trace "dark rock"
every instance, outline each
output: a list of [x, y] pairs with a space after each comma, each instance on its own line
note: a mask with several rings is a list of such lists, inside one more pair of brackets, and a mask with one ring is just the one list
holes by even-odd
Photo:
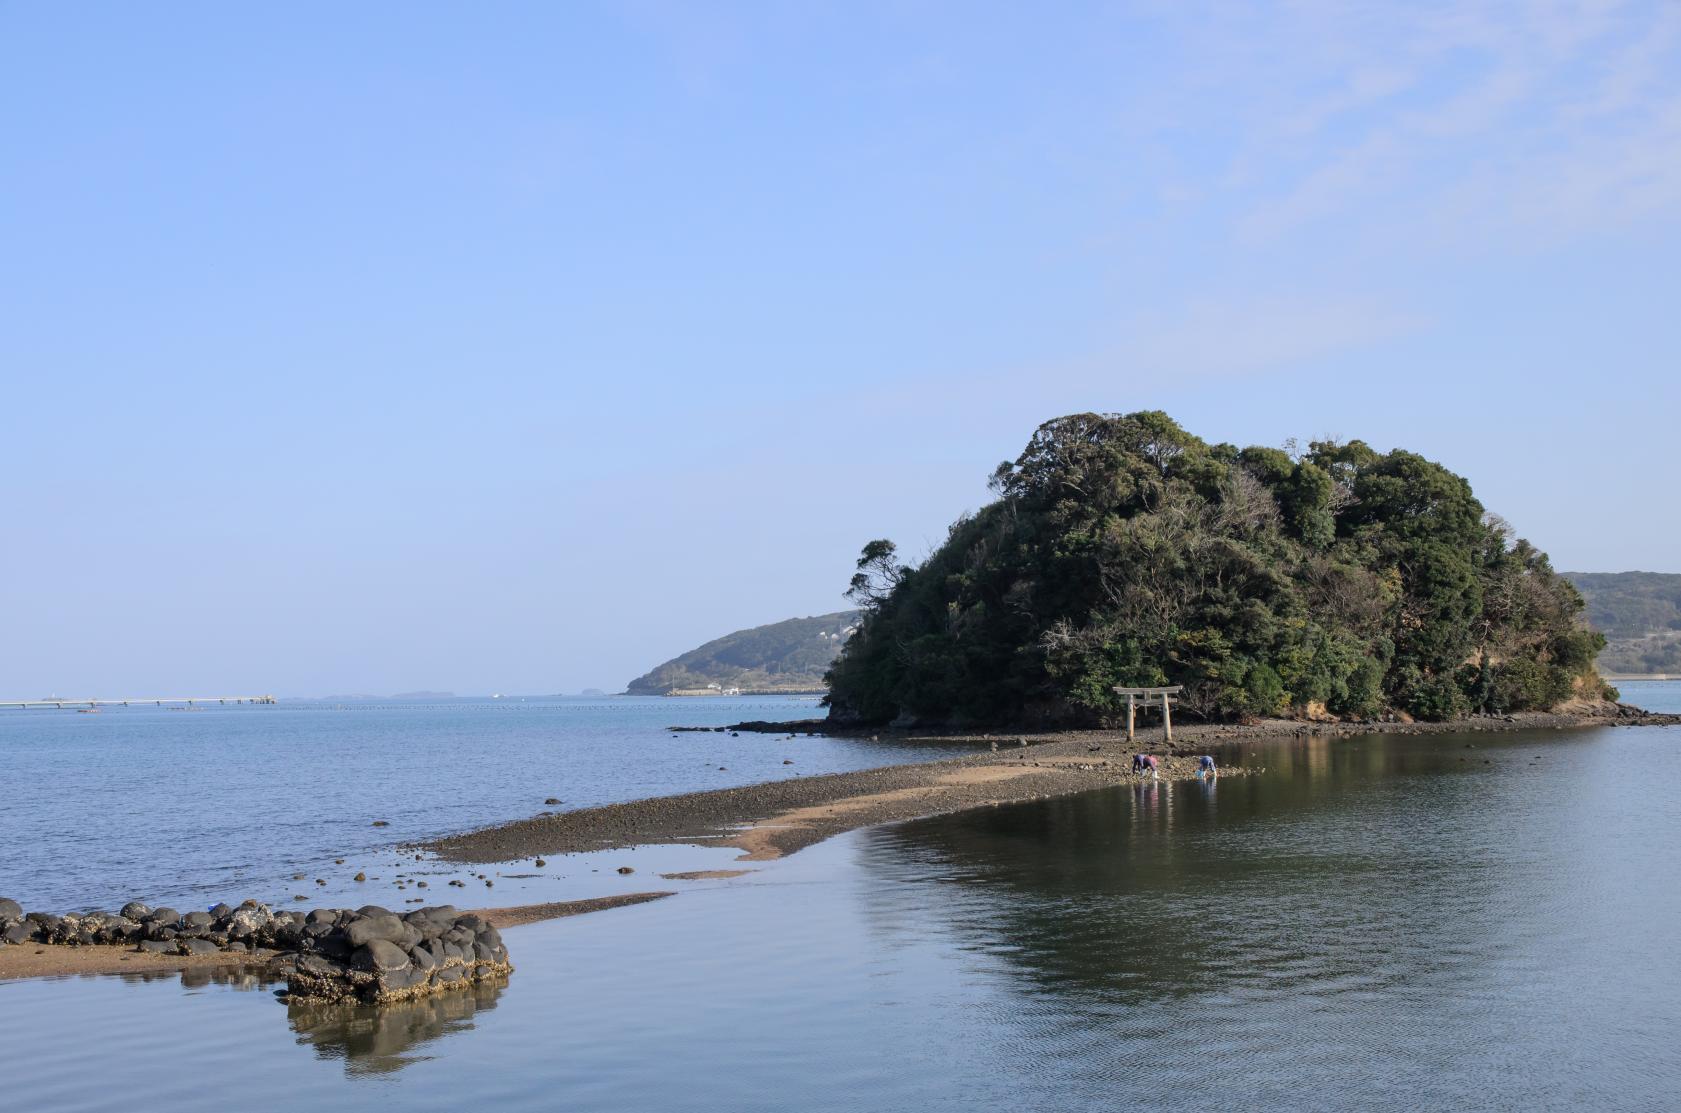
[[388, 821], [381, 820], [377, 820], [372, 822], [371, 826], [376, 827], [387, 827], [390, 825]]
[[234, 941], [227, 944], [226, 951], [233, 953], [247, 953], [248, 949], [247, 945], [243, 942]]
[[358, 917], [385, 916], [391, 916], [395, 914], [383, 907], [370, 904], [355, 910], [354, 915]]
[[161, 907], [154, 910], [151, 915], [145, 922], [162, 924], [171, 927], [176, 927], [180, 919], [180, 913], [175, 909], [168, 907]]
[[437, 959], [425, 945], [415, 947], [409, 951], [411, 963], [418, 969], [424, 971], [430, 971], [436, 968], [439, 964]]
[[449, 966], [437, 970], [433, 976], [435, 982], [441, 985], [457, 982], [463, 979], [466, 975], [465, 969], [460, 966]]
[[381, 939], [375, 939], [364, 946], [357, 948], [352, 957], [352, 964], [358, 969], [373, 971], [381, 973], [409, 969], [410, 963], [408, 955], [394, 943]]
[[121, 907], [119, 914], [124, 918], [136, 921], [144, 921], [152, 917], [153, 911], [150, 907], [139, 901], [132, 901]]
[[27, 921], [20, 921], [10, 925], [0, 932], [0, 939], [9, 944], [20, 944], [34, 941], [38, 928], [33, 924]]
[[617, 869], [618, 873], [622, 875], [628, 875], [635, 872], [633, 868], [628, 866], [622, 866]]
[[379, 985], [382, 992], [390, 992], [409, 989], [426, 982], [429, 976], [428, 972], [411, 967], [380, 972], [378, 976]]
[[315, 976], [340, 978], [349, 972], [346, 966], [329, 958], [316, 954], [305, 954], [298, 957], [295, 964], [298, 971]]
[[549, 797], [544, 800], [544, 805], [557, 805], [562, 802], [559, 798]]
[[314, 948], [315, 952], [337, 960], [348, 960], [354, 949], [343, 934], [333, 934], [315, 941]]
[[366, 882], [366, 876], [364, 872], [358, 872], [353, 879], [356, 882]]
[[144, 940], [139, 943], [140, 950], [147, 953], [158, 954], [171, 954], [176, 953], [176, 946], [173, 941], [157, 940]]
[[177, 941], [179, 953], [183, 955], [198, 955], [219, 953], [221, 947], [207, 938], [184, 938]]
[[196, 930], [207, 930], [213, 926], [215, 919], [209, 912], [194, 911], [187, 914], [183, 919], [183, 927]]
[[218, 903], [209, 910], [209, 914], [218, 921], [226, 919], [232, 915], [234, 909], [225, 903]]
[[8, 926], [24, 919], [24, 911], [22, 907], [17, 901], [7, 898], [0, 898], [0, 926]]

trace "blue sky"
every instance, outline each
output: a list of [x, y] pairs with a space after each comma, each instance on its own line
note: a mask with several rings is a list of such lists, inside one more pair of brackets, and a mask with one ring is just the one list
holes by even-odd
[[615, 688], [657, 661], [732, 628], [837, 608], [859, 546], [880, 535], [923, 554], [1043, 419], [1070, 411], [1163, 408], [1206, 439], [1265, 444], [1330, 435], [1419, 450], [1468, 475], [1482, 500], [1570, 569], [1681, 571], [1681, 531], [1671, 510], [1681, 357], [1681, 6], [1673, 4], [930, 4], [59, 5], [0, 3], [0, 466], [9, 514], [0, 555], [0, 697], [222, 689], [300, 694], [421, 688], [519, 692]]

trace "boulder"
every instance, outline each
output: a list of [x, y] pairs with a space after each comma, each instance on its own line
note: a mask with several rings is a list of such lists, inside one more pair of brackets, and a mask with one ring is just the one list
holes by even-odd
[[400, 969], [383, 971], [377, 975], [380, 993], [388, 993], [410, 989], [428, 981], [428, 972], [410, 967]]
[[22, 907], [17, 901], [6, 898], [0, 898], [0, 927], [8, 927], [24, 919], [24, 912]]
[[147, 939], [139, 942], [139, 949], [143, 952], [155, 954], [171, 954], [176, 953], [176, 944], [172, 941]]
[[181, 955], [202, 955], [219, 953], [220, 949], [217, 944], [208, 939], [202, 938], [182, 938], [176, 942]]
[[305, 954], [298, 957], [295, 963], [296, 971], [319, 977], [342, 978], [349, 972], [344, 965], [323, 956], [315, 954]]
[[10, 925], [0, 932], [0, 939], [9, 944], [20, 944], [35, 941], [37, 928], [33, 923], [26, 921], [20, 921]]
[[394, 943], [383, 939], [375, 939], [353, 952], [352, 965], [358, 969], [372, 971], [382, 974], [393, 971], [405, 970], [409, 968], [410, 962], [408, 955]]
[[347, 937], [352, 947], [361, 947], [375, 940], [396, 943], [404, 939], [407, 926], [396, 916], [390, 913], [368, 916], [352, 922], [346, 930]]
[[230, 937], [238, 939], [249, 938], [258, 934], [272, 922], [272, 918], [267, 909], [259, 905], [253, 908], [242, 907], [229, 917], [228, 930]]

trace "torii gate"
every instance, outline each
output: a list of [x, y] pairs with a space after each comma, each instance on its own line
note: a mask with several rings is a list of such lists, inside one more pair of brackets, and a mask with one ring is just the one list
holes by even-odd
[[1183, 685], [1133, 688], [1118, 686], [1113, 687], [1114, 693], [1127, 697], [1127, 739], [1130, 744], [1135, 738], [1135, 710], [1139, 699], [1151, 699], [1159, 696], [1167, 743], [1172, 743], [1171, 713], [1169, 708], [1177, 702], [1176, 698]]

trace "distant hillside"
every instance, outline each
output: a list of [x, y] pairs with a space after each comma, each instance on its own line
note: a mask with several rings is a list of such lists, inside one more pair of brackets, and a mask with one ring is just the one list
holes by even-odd
[[715, 684], [722, 688], [739, 688], [745, 691], [822, 691], [823, 677], [858, 618], [857, 611], [844, 611], [815, 617], [799, 618], [730, 633], [664, 663], [627, 685], [630, 694], [666, 694], [680, 690], [701, 690]]
[[1609, 675], [1681, 674], [1681, 574], [1638, 572], [1615, 573], [1565, 573], [1586, 600], [1589, 622], [1606, 635], [1609, 643], [1598, 659], [1598, 669]]

